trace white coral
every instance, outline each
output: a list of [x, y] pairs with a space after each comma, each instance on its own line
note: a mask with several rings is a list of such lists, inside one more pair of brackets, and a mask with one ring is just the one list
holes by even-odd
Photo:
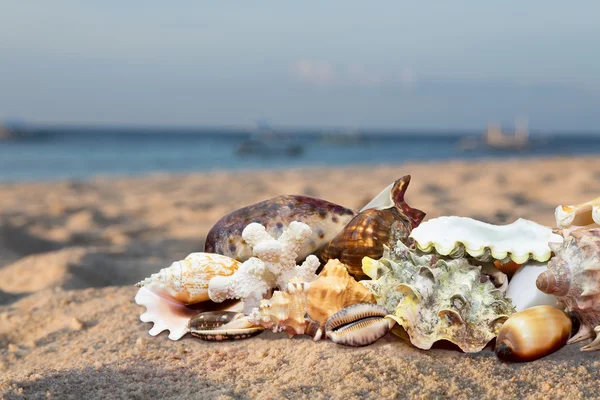
[[296, 259], [304, 241], [311, 235], [312, 231], [308, 225], [294, 220], [277, 240], [265, 231], [265, 227], [258, 223], [252, 223], [247, 226], [242, 233], [242, 237], [253, 249], [253, 257], [244, 262], [234, 274], [229, 276], [217, 276], [209, 281], [209, 298], [216, 302], [221, 302], [227, 299], [242, 299], [244, 303], [244, 313], [249, 314], [253, 308], [258, 307], [260, 301], [274, 289], [285, 290], [290, 280], [296, 277], [307, 283], [317, 278], [315, 273], [320, 264], [318, 258], [310, 254], [300, 266], [296, 266]]

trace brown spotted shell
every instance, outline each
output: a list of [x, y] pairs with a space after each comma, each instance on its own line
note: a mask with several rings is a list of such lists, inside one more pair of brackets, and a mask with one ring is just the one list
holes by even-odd
[[399, 240], [406, 244], [409, 240], [408, 235], [422, 221], [426, 214], [420, 210], [412, 208], [404, 201], [404, 196], [410, 180], [410, 174], [399, 179], [393, 184], [390, 195], [394, 205], [385, 209], [370, 208], [360, 212], [348, 224], [332, 241], [325, 245], [320, 255], [323, 260], [337, 259], [348, 267], [349, 273], [359, 279], [366, 278], [362, 270], [362, 258], [367, 257], [378, 259], [383, 255], [384, 245], [392, 247]]
[[307, 256], [315, 252], [337, 235], [356, 213], [350, 209], [324, 200], [306, 196], [294, 195], [285, 195], [276, 197], [238, 209], [222, 217], [210, 230], [205, 241], [205, 252], [222, 254], [242, 262], [252, 257], [252, 249], [245, 242], [242, 237], [242, 232], [246, 226], [254, 222], [259, 223], [265, 227], [267, 233], [276, 238], [280, 236], [285, 228], [293, 221], [303, 222], [311, 228], [312, 234], [303, 244], [301, 249], [298, 253], [298, 261], [304, 260]]

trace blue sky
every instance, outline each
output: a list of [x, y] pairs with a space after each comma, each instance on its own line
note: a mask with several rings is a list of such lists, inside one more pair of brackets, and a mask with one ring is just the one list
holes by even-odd
[[352, 1], [294, 1], [162, 2], [76, 1], [30, 2], [3, 0], [0, 4], [0, 119], [19, 118], [36, 123], [208, 126], [252, 126], [259, 117], [269, 120], [274, 126], [403, 129], [480, 129], [490, 121], [512, 122], [517, 116], [527, 116], [533, 130], [600, 130], [600, 3], [596, 1], [563, 2], [557, 1], [450, 2]]

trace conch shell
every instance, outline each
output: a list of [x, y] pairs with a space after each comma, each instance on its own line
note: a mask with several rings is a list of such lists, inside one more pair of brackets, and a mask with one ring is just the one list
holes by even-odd
[[200, 253], [191, 253], [183, 260], [174, 262], [170, 267], [164, 268], [157, 273], [136, 284], [139, 287], [144, 287], [156, 294], [165, 298], [184, 305], [197, 303], [209, 300], [208, 288], [210, 280], [217, 276], [228, 276], [233, 274], [239, 267], [241, 263], [228, 257], [216, 254]]
[[[484, 348], [488, 342], [496, 336], [502, 324], [514, 311], [510, 302], [481, 272], [481, 267], [471, 265], [464, 259], [444, 260], [438, 259], [433, 255], [418, 255], [399, 241], [393, 251], [387, 249], [382, 259], [376, 260], [365, 258], [363, 262], [364, 272], [374, 280], [359, 282], [371, 290], [380, 305], [394, 313], [385, 317], [393, 320], [409, 335], [411, 343], [420, 349], [429, 350], [435, 341], [447, 340], [455, 344], [466, 352], [477, 352]], [[405, 333], [395, 327], [391, 332], [400, 336]]]
[[576, 205], [558, 206], [555, 211], [555, 215], [556, 223], [558, 228], [581, 227], [600, 224], [600, 197], [594, 199], [584, 203]]
[[480, 261], [489, 262], [496, 260], [506, 263], [512, 260], [518, 264], [523, 264], [531, 259], [542, 262], [547, 261], [552, 254], [548, 242], [562, 242], [562, 238], [554, 234], [551, 229], [528, 220], [520, 219], [508, 225], [499, 226], [486, 223], [469, 218], [452, 216], [446, 216], [432, 219], [423, 223], [413, 230], [410, 236], [416, 243], [418, 249], [428, 253], [434, 251], [440, 255], [455, 258], [461, 258], [468, 255]]
[[323, 260], [337, 259], [348, 267], [349, 273], [358, 279], [366, 277], [362, 270], [362, 257], [368, 257], [378, 259], [383, 255], [384, 245], [391, 246], [399, 240], [407, 242], [411, 230], [418, 226], [425, 216], [424, 212], [410, 207], [403, 199], [410, 180], [410, 174], [396, 181], [385, 189], [356, 216], [349, 223], [335, 238], [324, 247], [320, 255]]
[[349, 306], [361, 303], [375, 303], [375, 299], [369, 290], [350, 277], [345, 266], [335, 259], [329, 261], [324, 267], [317, 279], [312, 282], [301, 282], [296, 279], [289, 283], [286, 291], [275, 291], [270, 299], [262, 300], [259, 305], [250, 315], [249, 320], [275, 332], [285, 331], [288, 335], [293, 336], [307, 334], [318, 340], [323, 335], [322, 328], [329, 317]]
[[252, 247], [247, 244], [242, 235], [243, 229], [253, 222], [259, 223], [265, 227], [267, 233], [278, 239], [291, 222], [296, 221], [304, 223], [311, 227], [312, 231], [309, 237], [297, 252], [297, 262], [301, 262], [309, 255], [314, 253], [325, 244], [335, 237], [354, 216], [356, 212], [345, 207], [323, 200], [306, 196], [292, 195], [286, 195], [273, 198], [235, 210], [221, 218], [211, 229], [206, 238], [204, 251], [210, 253], [219, 253], [243, 262], [253, 256]]
[[531, 361], [545, 356], [559, 349], [565, 345], [571, 333], [572, 323], [568, 315], [563, 311], [551, 306], [537, 306], [514, 314], [506, 321], [500, 330], [496, 342], [495, 354], [501, 359], [513, 361]]
[[579, 331], [567, 343], [573, 343], [593, 337], [595, 331], [596, 339], [590, 344], [582, 348], [583, 352], [600, 349], [600, 298], [600, 228], [571, 231], [562, 244], [551, 244], [556, 255], [549, 261], [547, 270], [539, 275], [536, 281], [537, 288], [543, 292], [556, 296], [561, 307], [565, 307], [581, 321]]

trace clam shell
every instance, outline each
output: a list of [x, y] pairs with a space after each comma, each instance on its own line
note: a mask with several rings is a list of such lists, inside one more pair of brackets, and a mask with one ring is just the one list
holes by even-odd
[[425, 216], [424, 212], [410, 207], [404, 200], [404, 196], [410, 181], [410, 174], [395, 182], [381, 193], [358, 214], [354, 217], [342, 231], [322, 249], [320, 256], [325, 261], [332, 259], [337, 259], [346, 265], [350, 274], [360, 279], [366, 278], [362, 270], [362, 258], [367, 257], [378, 259], [383, 255], [384, 245], [391, 246], [398, 241], [407, 242], [411, 230], [417, 226]]
[[513, 361], [529, 361], [543, 357], [557, 350], [566, 344], [571, 333], [572, 323], [568, 315], [563, 311], [551, 306], [538, 306], [513, 314], [504, 324], [497, 335], [495, 353], [501, 359]]
[[164, 268], [157, 273], [136, 284], [139, 287], [144, 287], [156, 294], [160, 296], [184, 305], [197, 303], [209, 300], [208, 286], [211, 279], [217, 276], [228, 276], [233, 274], [239, 267], [241, 263], [228, 257], [216, 254], [200, 253], [192, 253], [183, 260], [174, 262], [170, 267]]
[[327, 320], [324, 327], [326, 336], [335, 343], [356, 347], [365, 346], [373, 343], [388, 333], [394, 323], [383, 317], [387, 314], [387, 310], [379, 305], [366, 303], [367, 304], [356, 304], [339, 311]]
[[297, 261], [302, 261], [310, 254], [312, 254], [336, 236], [351, 219], [356, 214], [352, 210], [327, 201], [306, 196], [292, 195], [284, 195], [247, 206], [236, 210], [222, 217], [211, 229], [206, 238], [204, 251], [208, 253], [218, 253], [243, 262], [253, 256], [251, 247], [246, 244], [242, 237], [242, 233], [245, 227], [254, 222], [259, 223], [265, 227], [267, 233], [274, 237], [278, 238], [289, 224], [294, 221], [303, 222], [312, 228], [311, 236], [303, 244], [298, 254]]
[[265, 328], [258, 326], [253, 326], [244, 319], [244, 314], [240, 313], [224, 311], [211, 311], [198, 314], [190, 319], [188, 323], [189, 332], [194, 336], [198, 337], [203, 340], [212, 341], [235, 340], [248, 338], [259, 334], [263, 332]]

